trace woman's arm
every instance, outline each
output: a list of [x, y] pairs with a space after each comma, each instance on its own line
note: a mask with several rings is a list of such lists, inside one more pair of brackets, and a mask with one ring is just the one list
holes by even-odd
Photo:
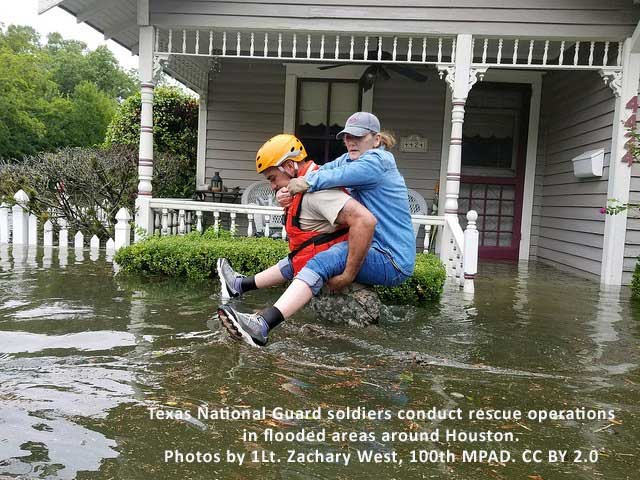
[[331, 188], [340, 187], [366, 189], [373, 188], [378, 184], [388, 167], [377, 150], [371, 150], [366, 152], [357, 160], [349, 162], [344, 162], [339, 168], [321, 169], [309, 173], [304, 177], [309, 185], [309, 192]]

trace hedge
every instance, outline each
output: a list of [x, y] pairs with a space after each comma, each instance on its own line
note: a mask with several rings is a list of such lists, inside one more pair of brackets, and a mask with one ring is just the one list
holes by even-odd
[[[216, 260], [220, 257], [227, 258], [236, 270], [248, 275], [253, 275], [273, 265], [288, 253], [288, 246], [283, 240], [260, 237], [231, 237], [228, 232], [221, 231], [217, 233], [211, 229], [202, 234], [193, 232], [184, 236], [154, 236], [118, 251], [115, 257], [121, 272], [157, 274], [202, 280], [216, 276]], [[418, 254], [413, 276], [400, 286], [394, 287], [374, 287], [383, 302], [390, 304], [419, 304], [424, 302], [437, 300], [441, 295], [446, 275], [444, 267], [438, 258], [430, 254]]]

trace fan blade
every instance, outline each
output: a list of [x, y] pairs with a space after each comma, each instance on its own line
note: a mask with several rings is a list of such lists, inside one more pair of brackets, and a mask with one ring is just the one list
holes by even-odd
[[424, 82], [429, 78], [422, 74], [411, 67], [403, 65], [387, 64], [386, 68], [410, 79], [419, 82]]
[[326, 66], [321, 66], [317, 68], [320, 70], [326, 70], [340, 67], [349, 65], [351, 64], [345, 63], [341, 63], [339, 64], [330, 65]]

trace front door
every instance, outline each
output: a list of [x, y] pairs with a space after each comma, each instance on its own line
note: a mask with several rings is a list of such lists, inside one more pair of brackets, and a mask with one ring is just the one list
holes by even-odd
[[489, 82], [477, 84], [473, 87], [466, 102], [463, 128], [461, 181], [459, 200], [460, 224], [466, 227], [466, 212], [473, 209], [478, 212], [479, 258], [517, 260], [521, 235], [520, 231], [530, 96], [530, 85]]

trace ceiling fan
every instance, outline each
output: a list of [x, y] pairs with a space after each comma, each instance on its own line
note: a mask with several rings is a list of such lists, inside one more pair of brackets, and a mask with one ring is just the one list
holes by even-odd
[[[363, 91], [367, 91], [372, 88], [378, 78], [388, 81], [391, 77], [388, 70], [399, 74], [414, 81], [421, 82], [425, 82], [429, 77], [419, 72], [414, 68], [410, 66], [401, 64], [388, 64], [376, 63], [368, 66], [359, 79], [359, 86]], [[320, 71], [354, 64], [344, 63], [319, 67]], [[387, 52], [382, 52], [381, 60], [391, 60], [392, 56]], [[375, 58], [376, 52], [369, 52], [369, 58]]]

